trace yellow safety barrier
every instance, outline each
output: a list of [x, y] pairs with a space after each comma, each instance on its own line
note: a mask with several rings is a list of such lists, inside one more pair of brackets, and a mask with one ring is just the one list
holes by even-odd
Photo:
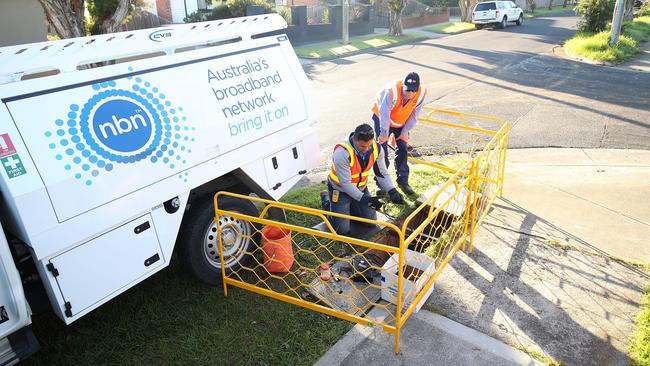
[[[446, 136], [446, 141], [439, 140], [439, 145], [457, 140], [456, 147], [442, 147], [444, 154], [409, 156], [410, 161], [445, 173], [448, 177], [421, 194], [417, 207], [405, 218], [393, 223], [355, 217], [269, 200], [226, 192], [218, 192], [214, 198], [216, 222], [226, 222], [217, 226], [224, 292], [227, 296], [228, 285], [232, 285], [266, 296], [368, 326], [378, 326], [395, 335], [395, 353], [399, 352], [400, 329], [411, 315], [416, 312], [431, 292], [438, 276], [459, 249], [465, 250], [468, 241], [471, 254], [476, 231], [487, 214], [494, 200], [502, 191], [509, 125], [495, 118], [425, 107], [415, 135]], [[224, 247], [229, 245], [223, 234], [226, 230], [255, 243], [229, 272], [225, 270]], [[372, 239], [364, 240], [337, 234], [328, 217], [348, 218], [353, 225], [381, 229]], [[224, 196], [249, 201], [261, 209], [257, 217], [219, 207], [219, 199]], [[290, 219], [286, 222], [272, 218], [270, 214], [275, 209], [283, 210]], [[268, 236], [269, 228], [274, 228], [286, 245]], [[297, 223], [305, 221], [320, 222], [322, 230]], [[371, 309], [377, 309], [383, 315], [372, 319], [367, 315]], [[440, 157], [455, 156], [454, 164], [445, 164]], [[252, 230], [240, 231], [243, 222]]]

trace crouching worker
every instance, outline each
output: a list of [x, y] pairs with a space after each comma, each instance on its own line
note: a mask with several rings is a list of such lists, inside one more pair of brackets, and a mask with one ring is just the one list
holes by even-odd
[[[385, 162], [383, 149], [377, 147], [374, 137], [374, 129], [368, 124], [360, 124], [346, 141], [336, 145], [333, 151], [331, 172], [328, 177], [328, 192], [322, 192], [321, 196], [324, 210], [328, 210], [332, 212], [370, 219], [377, 219], [376, 210], [382, 205], [378, 198], [370, 196], [367, 188], [368, 176], [375, 166], [376, 179], [381, 189], [388, 193], [391, 202], [400, 204], [404, 203], [403, 197], [394, 187], [389, 176]], [[348, 235], [350, 231], [350, 220], [337, 217], [329, 217], [336, 232], [342, 235]]]

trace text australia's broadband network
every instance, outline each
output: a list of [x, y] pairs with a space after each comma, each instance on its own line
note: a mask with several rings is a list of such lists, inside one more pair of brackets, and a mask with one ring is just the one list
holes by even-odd
[[[272, 106], [276, 101], [272, 93], [268, 89], [283, 82], [280, 72], [271, 68], [268, 61], [262, 57], [255, 60], [246, 60], [243, 64], [231, 65], [221, 69], [208, 70], [208, 81], [217, 100], [224, 103], [220, 112], [228, 122], [228, 128], [230, 136], [236, 136], [254, 130], [258, 130], [275, 119], [287, 117], [289, 112], [286, 106], [278, 108]], [[242, 82], [243, 76], [247, 78]]]

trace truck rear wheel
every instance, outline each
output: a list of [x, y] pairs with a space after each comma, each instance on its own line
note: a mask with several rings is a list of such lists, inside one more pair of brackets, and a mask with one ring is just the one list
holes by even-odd
[[[210, 285], [217, 285], [221, 283], [221, 258], [219, 254], [218, 226], [221, 231], [226, 272], [231, 272], [250, 262], [250, 255], [255, 249], [259, 242], [260, 236], [253, 224], [247, 221], [227, 216], [219, 216], [219, 222], [215, 222], [213, 199], [212, 195], [207, 195], [194, 201], [184, 224], [179, 251], [179, 258], [184, 266], [199, 280]], [[249, 201], [227, 196], [221, 196], [218, 202], [219, 208], [252, 216], [259, 216], [259, 210]]]

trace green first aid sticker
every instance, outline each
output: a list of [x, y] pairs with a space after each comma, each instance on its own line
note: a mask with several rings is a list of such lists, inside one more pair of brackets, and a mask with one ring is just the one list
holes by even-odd
[[14, 178], [26, 174], [26, 171], [22, 163], [18, 154], [16, 154], [6, 157], [0, 158], [0, 162], [6, 171], [9, 178]]

